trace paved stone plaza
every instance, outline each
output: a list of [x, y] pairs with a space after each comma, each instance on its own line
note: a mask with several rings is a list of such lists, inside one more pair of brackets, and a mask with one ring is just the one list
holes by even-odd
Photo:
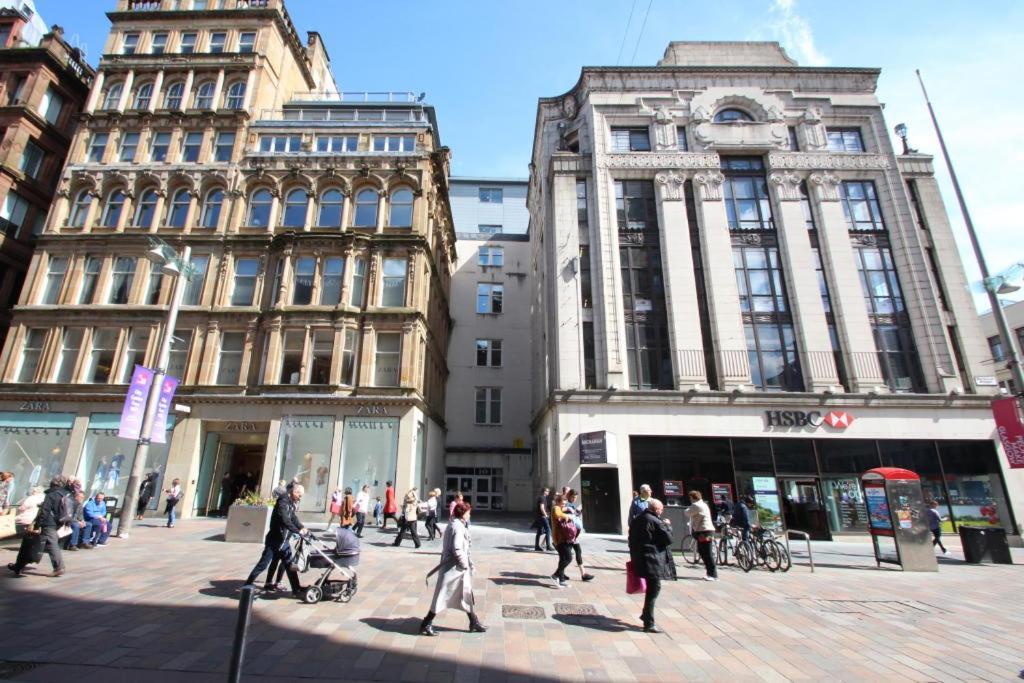
[[[679, 582], [664, 586], [657, 616], [665, 635], [644, 635], [638, 621], [642, 597], [624, 594], [625, 541], [614, 537], [583, 537], [595, 582], [557, 590], [549, 579], [557, 556], [535, 553], [523, 523], [499, 525], [475, 524], [476, 597], [489, 633], [468, 635], [462, 613], [443, 614], [437, 621], [439, 638], [414, 635], [432, 593], [423, 576], [435, 563], [440, 543], [391, 548], [392, 533], [368, 529], [363, 546], [359, 593], [350, 604], [305, 605], [284, 597], [256, 602], [243, 681], [312, 679], [485, 682], [521, 681], [836, 680], [1010, 680], [1024, 670], [1024, 616], [1020, 609], [1022, 567], [963, 564], [957, 545], [935, 575], [874, 569], [866, 542], [815, 543], [816, 572], [811, 574], [804, 555], [787, 575], [725, 568], [717, 585], [701, 581], [702, 571], [683, 564]], [[221, 520], [184, 521], [171, 531], [150, 520], [139, 525], [130, 541], [112, 540], [107, 548], [67, 554], [68, 575], [48, 579], [49, 562], [20, 579], [0, 575], [1, 677], [21, 681], [127, 682], [222, 681], [226, 678], [240, 583], [258, 557], [260, 546], [223, 543]], [[14, 547], [3, 548], [4, 563], [14, 560]]]

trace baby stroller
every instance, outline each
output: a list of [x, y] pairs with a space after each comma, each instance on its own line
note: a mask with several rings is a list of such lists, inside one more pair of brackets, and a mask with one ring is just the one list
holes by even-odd
[[[332, 553], [325, 543], [314, 538], [311, 534], [299, 538], [294, 561], [300, 571], [304, 572], [311, 568], [324, 571], [317, 579], [306, 588], [302, 598], [306, 604], [315, 604], [324, 599], [345, 603], [349, 602], [356, 593], [358, 588], [356, 572], [354, 568], [359, 562], [359, 540], [350, 529], [338, 529], [336, 535], [336, 545]], [[338, 572], [340, 578], [330, 578], [334, 572]]]

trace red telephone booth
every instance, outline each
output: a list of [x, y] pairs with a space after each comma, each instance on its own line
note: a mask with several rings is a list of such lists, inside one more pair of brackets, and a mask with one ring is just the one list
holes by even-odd
[[861, 479], [876, 562], [879, 566], [883, 562], [900, 565], [904, 571], [937, 571], [937, 565], [931, 539], [919, 476], [914, 472], [901, 468], [882, 467], [869, 470], [862, 475]]

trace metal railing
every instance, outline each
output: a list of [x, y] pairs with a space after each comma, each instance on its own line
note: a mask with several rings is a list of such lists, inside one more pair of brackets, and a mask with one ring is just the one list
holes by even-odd
[[260, 112], [259, 120], [288, 122], [301, 121], [354, 123], [362, 124], [369, 123], [385, 124], [420, 123], [425, 121], [423, 110], [417, 107], [396, 109], [378, 108], [309, 108], [291, 107], [287, 109], [265, 109]]
[[[810, 565], [810, 569], [813, 574], [814, 570], [814, 563], [809, 533], [803, 531], [790, 529], [792, 530], [787, 530], [786, 539], [787, 551], [789, 551], [789, 535], [792, 534], [802, 537], [806, 543], [808, 557]], [[790, 552], [790, 556], [792, 559], [792, 552]]]
[[422, 96], [418, 96], [411, 91], [310, 91], [292, 94], [292, 101], [299, 102], [336, 102], [357, 103], [361, 102], [368, 103], [415, 103], [422, 100]]

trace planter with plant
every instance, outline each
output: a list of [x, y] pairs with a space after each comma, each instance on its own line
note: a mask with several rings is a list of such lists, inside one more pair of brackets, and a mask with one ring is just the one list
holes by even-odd
[[231, 506], [228, 514], [225, 535], [225, 542], [250, 543], [262, 543], [269, 526], [274, 502], [274, 498], [263, 498], [256, 492], [243, 491], [242, 495]]

